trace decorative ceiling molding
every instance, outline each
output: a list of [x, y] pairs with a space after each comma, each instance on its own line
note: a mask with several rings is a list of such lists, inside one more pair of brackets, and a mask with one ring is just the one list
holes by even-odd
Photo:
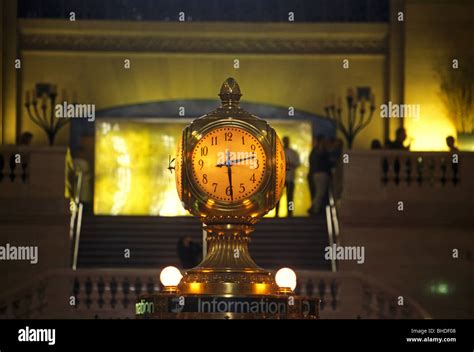
[[135, 36], [100, 33], [92, 34], [70, 33], [53, 33], [23, 32], [20, 37], [21, 49], [26, 50], [70, 51], [119, 52], [154, 52], [177, 53], [236, 53], [259, 54], [384, 54], [387, 49], [387, 40], [385, 35], [379, 33], [361, 36], [349, 33], [345, 36], [340, 34], [336, 36], [321, 36], [310, 38], [287, 37], [283, 38], [268, 37], [256, 38], [240, 38], [235, 36], [230, 38], [216, 37], [189, 37], [147, 35]]

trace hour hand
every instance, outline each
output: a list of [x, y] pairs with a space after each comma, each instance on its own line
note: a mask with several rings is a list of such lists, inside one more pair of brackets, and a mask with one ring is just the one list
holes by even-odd
[[232, 170], [230, 166], [229, 166], [227, 170], [229, 182], [230, 193], [231, 201], [233, 201], [233, 194], [232, 177]]
[[233, 201], [233, 196], [232, 177], [232, 167], [231, 169], [232, 164], [230, 160], [230, 153], [228, 149], [226, 152], [226, 161], [225, 165], [227, 166], [227, 170], [229, 182], [230, 193], [231, 201]]

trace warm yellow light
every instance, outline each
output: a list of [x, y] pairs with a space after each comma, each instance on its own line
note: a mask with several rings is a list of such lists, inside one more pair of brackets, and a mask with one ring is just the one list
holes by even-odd
[[158, 122], [107, 120], [96, 124], [95, 179], [94, 212], [101, 215], [151, 215], [168, 216], [187, 215], [186, 210], [182, 207], [176, 188], [174, 175], [167, 169], [169, 157], [174, 157], [176, 153], [176, 148], [183, 129], [187, 122], [186, 120]]
[[267, 284], [259, 283], [257, 283], [254, 285], [255, 289], [255, 293], [258, 294], [263, 294], [267, 292]]
[[[168, 169], [168, 159], [176, 156], [176, 149], [184, 127], [190, 121], [185, 119], [152, 121], [146, 120], [124, 121], [120, 119], [107, 119], [96, 123], [95, 179], [94, 192], [94, 213], [100, 215], [143, 215], [176, 216], [188, 215], [179, 198], [175, 183], [175, 176]], [[295, 189], [295, 207], [294, 216], [306, 215], [306, 210], [310, 205], [310, 199], [306, 176], [308, 168], [308, 159], [311, 143], [311, 123], [302, 121], [287, 121], [271, 121], [271, 125], [275, 128], [280, 137], [290, 136], [291, 145], [300, 155], [302, 166], [296, 170]], [[282, 198], [280, 216], [286, 216], [285, 198]], [[251, 202], [247, 199], [243, 204], [247, 205]]]
[[277, 272], [275, 276], [275, 280], [277, 284], [280, 288], [289, 288], [293, 291], [296, 287], [296, 282], [297, 280], [295, 272], [292, 269], [288, 268], [282, 268], [277, 271]]
[[182, 276], [181, 272], [176, 267], [172, 266], [168, 266], [163, 269], [160, 274], [160, 280], [163, 285], [163, 286], [172, 287], [176, 287], [180, 283]]
[[434, 114], [428, 118], [430, 119], [421, 117], [418, 119], [407, 119], [405, 122], [408, 137], [407, 144], [410, 144], [410, 151], [447, 151], [448, 149], [446, 142], [446, 137], [450, 135], [456, 137], [457, 133], [454, 124], [447, 118], [439, 114]]
[[[276, 132], [281, 140], [284, 136], [288, 136], [290, 140], [290, 147], [298, 153], [300, 160], [301, 166], [296, 169], [295, 177], [294, 206], [294, 216], [307, 216], [307, 210], [311, 204], [307, 176], [309, 169], [309, 155], [311, 151], [312, 141], [312, 127], [310, 121], [287, 121], [279, 120], [269, 122]], [[287, 216], [287, 201], [286, 192], [284, 191], [280, 201], [279, 216], [283, 217]], [[271, 217], [275, 216], [274, 208], [266, 217]]]
[[404, 125], [407, 131], [408, 138], [405, 145], [411, 144], [409, 150], [416, 151], [448, 151], [445, 139], [450, 135], [456, 137], [457, 134], [454, 122], [449, 118], [445, 107], [439, 95], [439, 82], [430, 78], [419, 76], [416, 84], [412, 85], [408, 84], [407, 87], [405, 104], [413, 105], [411, 104], [419, 105], [419, 116], [407, 116], [404, 120]]
[[202, 289], [202, 287], [201, 283], [195, 282], [189, 284], [189, 288], [191, 292], [196, 294], [201, 293]]

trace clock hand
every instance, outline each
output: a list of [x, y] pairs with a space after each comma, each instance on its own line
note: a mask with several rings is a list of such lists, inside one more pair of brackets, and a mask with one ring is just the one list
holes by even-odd
[[232, 172], [231, 165], [229, 165], [227, 166], [228, 180], [229, 178], [230, 193], [231, 201], [233, 201], [233, 194], [232, 177]]
[[231, 160], [230, 163], [233, 164], [237, 164], [243, 161], [244, 161], [248, 160], [253, 159], [257, 156], [253, 155], [251, 156], [235, 160]]
[[[247, 160], [253, 159], [257, 156], [254, 155], [252, 156], [243, 158], [235, 160], [230, 160], [229, 162], [231, 165], [240, 163], [241, 162]], [[218, 167], [227, 166], [227, 160], [226, 163], [218, 163], [216, 166]]]
[[233, 195], [232, 178], [232, 168], [231, 170], [232, 165], [230, 161], [230, 153], [228, 149], [226, 152], [226, 162], [228, 178], [229, 182], [230, 192], [231, 201], [233, 201]]

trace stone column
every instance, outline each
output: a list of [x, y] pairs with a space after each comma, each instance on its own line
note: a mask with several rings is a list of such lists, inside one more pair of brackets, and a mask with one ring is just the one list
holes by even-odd
[[[387, 75], [386, 94], [387, 100], [397, 104], [403, 104], [404, 98], [404, 79], [405, 41], [405, 22], [406, 18], [405, 7], [405, 0], [390, 0], [389, 28], [388, 43], [387, 66]], [[384, 139], [393, 137], [394, 130], [403, 126], [403, 118], [391, 119], [386, 118], [384, 125]], [[403, 21], [399, 21], [399, 13], [403, 12]]]
[[2, 59], [1, 64], [2, 73], [1, 102], [1, 140], [2, 144], [15, 144], [18, 130], [17, 92], [18, 71], [15, 67], [15, 60], [19, 58], [18, 51], [18, 37], [17, 0], [8, 1], [2, 1], [0, 5], [2, 34], [1, 37]]

